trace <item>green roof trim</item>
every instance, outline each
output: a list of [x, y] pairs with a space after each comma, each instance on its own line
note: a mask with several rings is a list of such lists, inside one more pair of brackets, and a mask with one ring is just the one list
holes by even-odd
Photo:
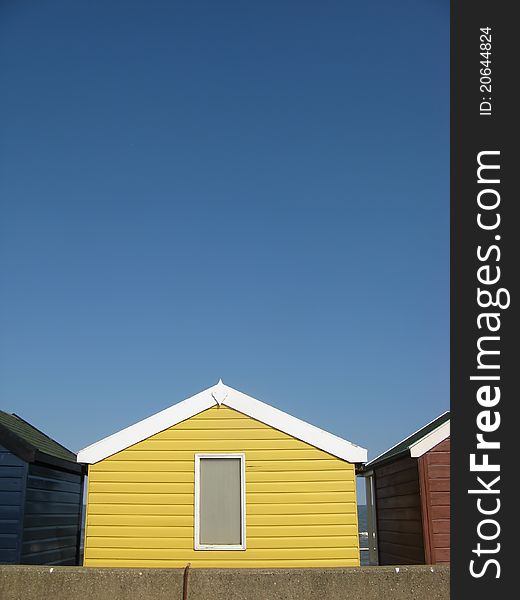
[[0, 445], [2, 442], [2, 430], [6, 430], [17, 438], [23, 443], [27, 444], [35, 450], [54, 457], [67, 461], [76, 463], [76, 455], [63, 446], [17, 415], [8, 413], [0, 410]]
[[448, 421], [450, 420], [450, 411], [447, 411], [429, 423], [419, 430], [397, 444], [365, 465], [365, 470], [377, 465], [378, 465], [391, 459], [396, 458], [405, 454], [409, 451], [411, 446], [418, 442]]

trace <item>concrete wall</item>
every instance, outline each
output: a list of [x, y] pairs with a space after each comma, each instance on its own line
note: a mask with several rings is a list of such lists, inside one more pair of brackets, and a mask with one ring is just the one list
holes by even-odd
[[[324, 598], [333, 600], [449, 600], [449, 566], [404, 566], [400, 567], [376, 567], [320, 569], [189, 569], [187, 600], [319, 600]], [[183, 569], [133, 569], [21, 566], [0, 566], [0, 600], [183, 600]]]

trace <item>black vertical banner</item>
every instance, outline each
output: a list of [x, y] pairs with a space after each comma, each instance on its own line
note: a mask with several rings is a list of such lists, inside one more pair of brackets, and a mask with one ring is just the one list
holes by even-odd
[[519, 191], [512, 189], [520, 173], [519, 154], [513, 145], [518, 129], [516, 82], [519, 73], [518, 26], [513, 15], [514, 3], [503, 0], [453, 0], [451, 11], [451, 355], [452, 492], [451, 537], [452, 599], [495, 598], [493, 594], [514, 595], [513, 565], [520, 500], [515, 497], [514, 485], [520, 482], [520, 472], [515, 465], [520, 457], [520, 431], [514, 433], [519, 395], [515, 379], [520, 373], [520, 355], [516, 343], [520, 246]]

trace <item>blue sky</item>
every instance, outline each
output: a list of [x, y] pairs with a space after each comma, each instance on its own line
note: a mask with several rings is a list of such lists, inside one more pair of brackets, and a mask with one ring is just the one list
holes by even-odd
[[250, 2], [71, 1], [3, 2], [0, 8], [0, 70], [3, 82], [0, 97], [0, 328], [0, 406], [18, 414], [76, 450], [223, 379], [227, 384], [368, 448], [372, 458], [449, 407], [449, 6], [448, 1], [312, 1]]

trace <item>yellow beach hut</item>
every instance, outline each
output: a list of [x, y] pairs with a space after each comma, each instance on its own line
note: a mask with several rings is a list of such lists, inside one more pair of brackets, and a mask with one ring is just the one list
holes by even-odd
[[84, 552], [84, 566], [157, 567], [182, 567], [191, 562], [191, 567], [250, 568], [359, 566], [355, 466], [368, 460], [366, 450], [251, 397], [220, 382], [216, 385], [90, 446], [79, 452], [77, 462], [88, 463], [88, 486]]

